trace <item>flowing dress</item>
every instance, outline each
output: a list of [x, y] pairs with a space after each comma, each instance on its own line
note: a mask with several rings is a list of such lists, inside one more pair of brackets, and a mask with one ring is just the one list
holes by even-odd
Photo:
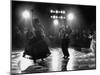
[[31, 56], [31, 60], [32, 58], [33, 60], [45, 58], [50, 55], [50, 52], [48, 46], [44, 40], [44, 39], [41, 32], [37, 30], [35, 32], [35, 36], [31, 36], [33, 35], [32, 32], [27, 32], [27, 37], [31, 37], [32, 38], [27, 38], [27, 44], [25, 49], [24, 56], [26, 55], [30, 55]]

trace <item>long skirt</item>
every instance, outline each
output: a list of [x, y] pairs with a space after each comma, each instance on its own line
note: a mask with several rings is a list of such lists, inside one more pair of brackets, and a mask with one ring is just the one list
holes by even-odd
[[30, 41], [32, 42], [27, 46], [29, 47], [26, 47], [26, 49], [24, 53], [27, 55], [30, 55], [31, 56], [33, 60], [44, 58], [45, 58], [50, 55], [50, 52], [48, 46], [44, 40], [40, 40], [35, 42]]

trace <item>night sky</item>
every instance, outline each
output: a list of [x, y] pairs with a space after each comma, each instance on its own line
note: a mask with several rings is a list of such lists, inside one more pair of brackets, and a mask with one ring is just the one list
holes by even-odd
[[76, 19], [75, 17], [76, 21], [75, 19], [76, 22], [73, 22], [71, 26], [71, 27], [73, 31], [76, 27], [76, 30], [83, 27], [89, 28], [93, 27], [95, 31], [96, 25], [96, 6], [93, 6], [79, 5], [63, 4], [47, 3], [31, 2], [27, 2], [21, 1], [23, 2], [19, 1], [12, 1], [12, 13], [11, 11], [12, 15], [12, 37], [13, 35], [12, 39], [14, 40], [16, 35], [16, 26], [21, 24], [20, 17], [21, 19], [20, 15], [20, 11], [24, 10], [25, 9], [29, 9], [34, 11], [34, 16], [37, 16], [40, 20], [41, 24], [43, 24], [46, 30], [46, 32], [51, 33], [53, 32], [53, 29], [51, 28], [54, 28], [52, 24], [52, 19], [50, 18], [51, 17], [49, 16], [53, 14], [50, 14], [50, 10], [52, 9], [57, 10], [65, 10], [67, 13], [71, 11], [71, 12], [75, 13]]

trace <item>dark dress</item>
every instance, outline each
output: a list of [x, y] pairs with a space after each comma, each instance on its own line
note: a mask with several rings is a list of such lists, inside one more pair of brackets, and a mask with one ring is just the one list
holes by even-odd
[[[31, 56], [32, 58], [30, 59], [36, 60], [37, 59], [41, 59], [46, 58], [49, 54], [50, 56], [50, 52], [48, 46], [44, 40], [42, 36], [40, 31], [35, 31], [35, 38], [34, 36], [30, 39], [28, 39], [28, 41], [25, 52], [26, 54]], [[29, 33], [28, 32], [28, 34], [29, 34]]]

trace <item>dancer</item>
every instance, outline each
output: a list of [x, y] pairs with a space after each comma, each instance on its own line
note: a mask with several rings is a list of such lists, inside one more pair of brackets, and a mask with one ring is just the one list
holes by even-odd
[[24, 55], [25, 53], [31, 56], [31, 59], [34, 60], [35, 64], [37, 59], [41, 59], [43, 62], [43, 59], [50, 55], [50, 52], [48, 46], [44, 40], [44, 38], [46, 35], [45, 34], [43, 25], [41, 25], [39, 19], [36, 18], [35, 20], [34, 18], [32, 22], [34, 23], [32, 23], [35, 30], [32, 32], [29, 31], [27, 34], [29, 38], [30, 37], [29, 39], [28, 37], [28, 41], [25, 52], [24, 51]]
[[69, 36], [71, 33], [72, 32], [69, 26], [62, 26], [62, 28], [60, 30], [61, 41], [61, 45], [62, 51], [64, 55], [63, 59], [64, 58], [68, 58], [69, 57], [68, 46], [69, 48], [69, 43], [70, 41]]

